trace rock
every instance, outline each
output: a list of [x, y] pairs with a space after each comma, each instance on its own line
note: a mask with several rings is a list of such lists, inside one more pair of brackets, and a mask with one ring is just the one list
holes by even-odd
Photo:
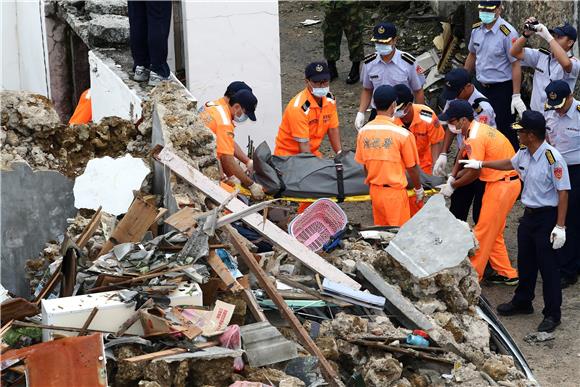
[[356, 261], [355, 261], [351, 259], [347, 259], [343, 261], [342, 262], [342, 271], [346, 273], [354, 273], [356, 265]]
[[86, 12], [93, 14], [112, 14], [116, 15], [127, 16], [128, 10], [127, 5], [127, 1], [123, 0], [85, 0], [85, 8]]
[[346, 370], [351, 371], [356, 367], [362, 364], [366, 361], [366, 357], [362, 352], [359, 346], [351, 343], [347, 341], [338, 339], [337, 344], [339, 355], [339, 361]]
[[381, 316], [377, 316], [374, 322], [370, 322], [368, 326], [369, 333], [370, 333], [376, 336], [383, 336], [395, 338], [398, 337], [404, 337], [406, 334], [394, 326], [389, 318]]
[[335, 333], [340, 336], [345, 337], [360, 334], [366, 333], [368, 330], [368, 320], [365, 319], [358, 316], [350, 315], [340, 312], [342, 313], [338, 313], [332, 321], [332, 327]]
[[299, 379], [295, 377], [291, 376], [280, 370], [272, 368], [250, 368], [245, 371], [246, 380], [250, 381], [259, 382], [269, 385], [273, 383], [273, 384], [277, 385], [284, 380], [287, 385], [292, 386], [304, 386], [305, 384]]
[[290, 378], [283, 379], [279, 382], [278, 387], [303, 387], [306, 385], [301, 380], [293, 377], [288, 377]]
[[318, 337], [316, 340], [316, 344], [322, 352], [325, 358], [332, 360], [337, 361], [339, 356], [338, 347], [335, 339], [331, 337]]
[[20, 143], [19, 139], [15, 132], [11, 130], [9, 130], [5, 132], [6, 139], [5, 140], [6, 144], [13, 146], [18, 146]]
[[144, 368], [144, 378], [153, 382], [157, 383], [161, 386], [167, 386], [171, 385], [172, 379], [172, 374], [170, 364], [164, 361], [152, 361], [147, 363]]
[[487, 373], [490, 377], [496, 381], [503, 380], [508, 373], [510, 368], [513, 367], [513, 358], [506, 356], [502, 356], [498, 355], [497, 357], [491, 357], [486, 360], [483, 366], [483, 371]]
[[61, 124], [60, 119], [51, 101], [42, 95], [18, 91], [0, 91], [1, 109], [1, 124], [10, 130], [14, 130], [19, 134], [26, 136], [30, 136], [35, 132], [52, 131]]
[[116, 15], [91, 15], [93, 16], [89, 23], [88, 31], [89, 33], [89, 42], [93, 45], [99, 47], [107, 47], [128, 45], [129, 41], [129, 22], [128, 17]]
[[402, 365], [390, 355], [387, 354], [383, 357], [378, 358], [376, 357], [372, 357], [367, 361], [363, 367], [362, 375], [367, 386], [372, 387], [377, 387], [388, 386], [392, 382], [400, 378], [402, 374]]
[[138, 384], [139, 387], [162, 387], [158, 382], [145, 380], [141, 380]]

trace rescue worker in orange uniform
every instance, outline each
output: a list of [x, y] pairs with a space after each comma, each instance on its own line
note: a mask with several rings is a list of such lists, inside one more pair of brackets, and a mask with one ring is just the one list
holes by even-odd
[[[403, 84], [398, 84], [394, 86], [397, 95], [397, 106], [394, 115], [395, 118], [394, 123], [399, 126], [406, 128], [414, 135], [419, 158], [419, 166], [424, 173], [428, 174], [432, 174], [432, 170], [433, 160], [437, 160], [442, 148], [442, 142], [444, 138], [445, 132], [433, 110], [426, 105], [413, 103], [414, 99], [413, 93], [409, 87]], [[422, 202], [417, 203], [414, 197], [409, 197], [410, 212], [412, 217], [421, 207]]]
[[[485, 190], [483, 195], [481, 212], [477, 223], [474, 228], [474, 234], [479, 243], [479, 248], [471, 259], [472, 264], [477, 272], [481, 282], [488, 261], [499, 277], [503, 278], [503, 283], [507, 285], [518, 285], [518, 272], [511, 266], [504, 240], [503, 233], [508, 215], [519, 195], [521, 188], [521, 183], [516, 172], [512, 169], [503, 171], [486, 168], [478, 169], [464, 169], [462, 174], [458, 175], [460, 165], [456, 164], [453, 169], [451, 177], [446, 184], [440, 186], [442, 194], [449, 197], [456, 188], [469, 184], [478, 178], [485, 183]], [[439, 116], [440, 122], [446, 122], [452, 132], [461, 131], [465, 143], [464, 152], [461, 158], [468, 158], [472, 160], [492, 161], [496, 160], [511, 159], [515, 154], [513, 147], [510, 142], [501, 132], [494, 128], [474, 120], [474, 111], [470, 103], [464, 100], [455, 100], [450, 102], [448, 109]]]
[[312, 62], [305, 68], [305, 78], [306, 88], [296, 95], [288, 104], [284, 112], [282, 120], [276, 139], [274, 155], [279, 156], [290, 156], [302, 153], [311, 153], [319, 157], [323, 155], [318, 151], [322, 141], [327, 133], [332, 148], [336, 154], [342, 152], [338, 117], [335, 98], [329, 91], [330, 73], [326, 62]]
[[374, 224], [381, 226], [402, 226], [410, 217], [409, 202], [406, 189], [408, 184], [405, 171], [409, 174], [415, 193], [415, 199], [418, 203], [423, 200], [424, 192], [420, 182], [419, 161], [415, 139], [411, 132], [404, 128], [395, 124], [393, 116], [397, 105], [397, 93], [393, 87], [386, 85], [381, 85], [375, 90], [373, 96], [377, 112], [376, 118], [363, 126], [358, 133], [355, 160], [364, 166], [367, 175], [366, 182], [369, 186], [373, 212]]
[[253, 181], [240, 166], [236, 159], [240, 160], [242, 163], [247, 164], [244, 159], [248, 159], [239, 146], [235, 143], [234, 136], [235, 125], [243, 122], [248, 119], [256, 121], [255, 111], [257, 103], [257, 98], [248, 90], [240, 90], [232, 96], [226, 106], [217, 105], [208, 107], [200, 114], [205, 124], [214, 134], [216, 138], [218, 160], [225, 175], [231, 179], [238, 180], [245, 187], [249, 189], [253, 198], [259, 200], [263, 199], [265, 196], [261, 185]]
[[80, 124], [86, 124], [92, 121], [92, 111], [91, 96], [90, 89], [86, 89], [81, 95], [78, 103], [72, 116], [69, 120], [69, 125]]

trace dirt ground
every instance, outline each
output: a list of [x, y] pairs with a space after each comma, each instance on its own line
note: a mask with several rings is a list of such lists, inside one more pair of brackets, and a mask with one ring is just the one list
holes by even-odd
[[[580, 283], [563, 292], [562, 325], [556, 330], [556, 339], [542, 344], [529, 344], [523, 341], [525, 335], [534, 331], [542, 318], [541, 312], [543, 304], [541, 293], [541, 278], [537, 287], [537, 296], [534, 304], [536, 312], [532, 316], [500, 318], [525, 355], [539, 382], [546, 386], [577, 386], [580, 379], [580, 340], [578, 333], [580, 326]], [[324, 19], [324, 13], [320, 2], [280, 2], [280, 37], [282, 80], [282, 97], [284, 108], [290, 99], [304, 88], [304, 67], [309, 62], [323, 59], [321, 23], [307, 28], [299, 24], [306, 19]], [[431, 12], [419, 2], [414, 2], [415, 11], [409, 11], [409, 4], [396, 5], [392, 2], [379, 4], [368, 1], [366, 8], [365, 31], [365, 55], [374, 52], [370, 41], [372, 27], [377, 21], [386, 20], [396, 22], [400, 35], [398, 48], [417, 56], [431, 47], [432, 38], [440, 32], [439, 22], [432, 20], [408, 20], [408, 15]], [[346, 39], [342, 37], [341, 58], [337, 63], [339, 78], [331, 83], [330, 88], [337, 100], [343, 148], [355, 150], [356, 132], [353, 123], [358, 108], [361, 84], [348, 85], [344, 82], [350, 69]], [[517, 248], [516, 234], [518, 221], [524, 209], [518, 200], [507, 221], [505, 239], [512, 261], [516, 266]], [[359, 223], [363, 225], [373, 225], [370, 203], [343, 205], [351, 223]], [[483, 293], [493, 305], [509, 301], [513, 292], [511, 287], [483, 285]], [[331, 155], [329, 144], [326, 140], [320, 149], [327, 155]]]

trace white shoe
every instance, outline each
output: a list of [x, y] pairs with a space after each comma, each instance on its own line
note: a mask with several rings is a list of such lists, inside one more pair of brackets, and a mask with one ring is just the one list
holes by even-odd
[[156, 86], [163, 81], [167, 81], [171, 80], [171, 77], [170, 76], [166, 77], [162, 77], [162, 76], [153, 71], [150, 72], [150, 73], [148, 85], [151, 86]]
[[149, 79], [150, 75], [150, 70], [143, 66], [136, 66], [133, 78], [135, 81], [140, 82], [146, 81]]

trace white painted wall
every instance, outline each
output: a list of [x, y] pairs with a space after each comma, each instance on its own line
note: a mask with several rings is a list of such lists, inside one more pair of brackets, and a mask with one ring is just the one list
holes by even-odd
[[48, 66], [48, 54], [46, 38], [44, 7], [44, 0], [23, 1], [13, 0], [1, 0], [0, 4], [2, 16], [1, 32], [2, 36], [2, 67], [0, 84], [1, 90], [20, 90], [38, 93], [50, 98], [50, 84]]
[[245, 151], [249, 134], [257, 147], [265, 139], [274, 150], [274, 142], [281, 119], [281, 91], [278, 5], [276, 0], [247, 1], [241, 0], [211, 1], [183, 0], [183, 15], [185, 47], [185, 63], [188, 89], [195, 95], [200, 103], [220, 98], [231, 81], [242, 80], [251, 86], [258, 100], [257, 114], [257, 122], [248, 121], [236, 128], [236, 140]]

